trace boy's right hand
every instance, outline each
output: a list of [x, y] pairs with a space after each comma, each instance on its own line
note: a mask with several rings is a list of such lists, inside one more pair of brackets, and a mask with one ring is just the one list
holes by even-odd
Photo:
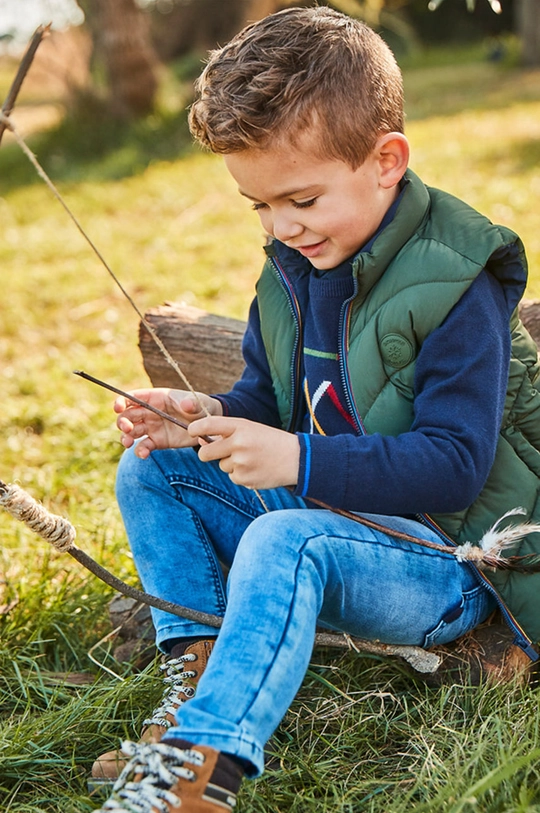
[[[125, 448], [129, 448], [139, 439], [134, 453], [141, 459], [146, 459], [152, 451], [158, 449], [177, 448], [197, 445], [197, 439], [190, 437], [187, 431], [145, 408], [135, 404], [123, 396], [119, 396], [114, 403], [114, 411], [119, 414], [117, 425], [122, 434], [121, 443]], [[150, 388], [133, 391], [133, 395], [166, 413], [188, 424], [203, 417], [204, 413], [194, 396], [189, 392], [165, 388]], [[222, 416], [222, 406], [220, 401], [202, 393], [196, 393], [211, 415]]]

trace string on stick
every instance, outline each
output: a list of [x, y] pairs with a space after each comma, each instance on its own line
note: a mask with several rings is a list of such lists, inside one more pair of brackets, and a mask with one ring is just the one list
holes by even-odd
[[60, 552], [68, 552], [74, 545], [76, 531], [70, 522], [62, 517], [49, 512], [39, 503], [18, 486], [0, 481], [0, 505], [14, 517], [24, 523], [37, 534], [48, 541]]

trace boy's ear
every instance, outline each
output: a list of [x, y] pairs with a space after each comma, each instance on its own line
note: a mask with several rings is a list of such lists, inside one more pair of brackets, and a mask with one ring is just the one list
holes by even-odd
[[404, 134], [396, 132], [391, 132], [380, 137], [376, 142], [375, 151], [379, 167], [379, 179], [380, 185], [384, 188], [390, 188], [397, 184], [401, 179], [407, 168], [409, 159], [409, 144], [407, 139]]

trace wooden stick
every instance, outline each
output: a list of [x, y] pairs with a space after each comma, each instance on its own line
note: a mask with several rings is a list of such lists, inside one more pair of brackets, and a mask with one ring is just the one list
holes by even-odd
[[[215, 628], [220, 628], [223, 620], [221, 617], [182, 606], [146, 593], [127, 584], [109, 572], [75, 544], [75, 530], [68, 519], [50, 513], [47, 509], [17, 485], [5, 483], [0, 479], [0, 505], [10, 514], [24, 523], [59, 551], [67, 553], [105, 583], [117, 591], [138, 601], [178, 616]], [[316, 632], [315, 645], [352, 649], [356, 651], [385, 656], [398, 656], [407, 661], [417, 671], [426, 673], [435, 672], [441, 661], [439, 656], [415, 646], [396, 646], [354, 638], [346, 634], [323, 632]]]
[[[8, 117], [12, 111], [24, 80], [32, 63], [38, 47], [43, 39], [50, 32], [51, 24], [38, 26], [33, 36], [19, 66], [18, 70], [1, 110], [4, 116]], [[0, 121], [0, 143], [6, 127], [6, 125]]]
[[[168, 421], [186, 430], [188, 429], [188, 424], [151, 405], [147, 402], [131, 394], [79, 370], [75, 370], [73, 373], [81, 377], [110, 391], [122, 396], [136, 404], [150, 411]], [[214, 439], [206, 435], [200, 435], [201, 439], [208, 443], [212, 443]]]

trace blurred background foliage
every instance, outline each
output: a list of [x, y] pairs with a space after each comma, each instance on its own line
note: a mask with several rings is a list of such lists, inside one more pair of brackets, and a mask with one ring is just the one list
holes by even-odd
[[[159, 102], [160, 78], [164, 65], [175, 65], [175, 71], [188, 81], [197, 75], [207, 50], [225, 42], [247, 23], [290, 5], [310, 5], [312, 0], [76, 0], [18, 0], [16, 5], [10, 0], [0, 0], [0, 42], [6, 46], [19, 35], [27, 10], [41, 8], [43, 19], [83, 21], [77, 28], [77, 42], [74, 62], [64, 78], [74, 106], [85, 109], [93, 103], [92, 116], [98, 101], [117, 119], [142, 117], [155, 110]], [[381, 32], [399, 57], [410, 57], [436, 45], [467, 44], [481, 41], [485, 43], [490, 60], [503, 60], [506, 56], [505, 37], [514, 33], [519, 41], [518, 58], [524, 65], [538, 65], [540, 61], [540, 3], [536, 0], [479, 0], [359, 0], [322, 0], [324, 4], [361, 18]]]
[[[194, 78], [198, 75], [208, 50], [222, 44], [247, 23], [290, 5], [310, 5], [313, 0], [16, 0], [0, 0], [0, 98], [5, 96], [15, 70], [15, 64], [35, 22], [53, 21], [53, 34], [40, 47], [17, 108], [15, 120], [24, 133], [39, 132], [36, 143], [45, 168], [61, 180], [91, 177], [97, 160], [106, 178], [141, 171], [150, 161], [176, 157], [189, 142], [184, 113], [191, 99]], [[461, 56], [454, 58], [456, 69], [469, 48], [487, 62], [516, 67], [534, 67], [540, 63], [540, 0], [483, 0], [335, 0], [331, 2], [323, 3], [365, 20], [387, 40], [403, 67], [425, 66], [434, 60], [452, 64], [451, 49], [458, 45]], [[33, 171], [15, 149], [0, 157], [0, 193], [31, 180]], [[114, 149], [114, 164], [107, 168], [101, 159]]]

